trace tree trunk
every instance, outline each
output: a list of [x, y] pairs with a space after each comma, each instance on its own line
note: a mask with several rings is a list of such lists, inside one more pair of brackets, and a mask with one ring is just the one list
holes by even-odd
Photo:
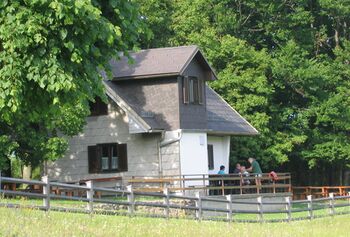
[[339, 185], [341, 185], [342, 187], [343, 183], [343, 167], [340, 163], [339, 174]]
[[32, 168], [29, 164], [29, 166], [23, 166], [23, 172], [22, 170], [23, 178], [23, 179], [28, 180], [30, 180], [32, 175]]
[[339, 47], [340, 43], [339, 42], [339, 20], [336, 21], [335, 32], [334, 36], [335, 40], [335, 43], [336, 47]]

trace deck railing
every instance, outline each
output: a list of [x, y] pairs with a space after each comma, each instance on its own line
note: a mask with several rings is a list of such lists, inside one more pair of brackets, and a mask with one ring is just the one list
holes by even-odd
[[[162, 192], [164, 187], [168, 187], [171, 192], [181, 192], [186, 193], [186, 191], [201, 191], [207, 195], [245, 194], [260, 193], [282, 193], [291, 192], [291, 177], [290, 173], [277, 173], [277, 179], [273, 179], [268, 173], [264, 173], [260, 177], [256, 177], [256, 174], [251, 174], [247, 177], [241, 174], [214, 175], [202, 174], [198, 174], [175, 176], [167, 176], [141, 177], [134, 176], [130, 177], [126, 177], [128, 183], [133, 185], [136, 189], [147, 192]], [[261, 180], [261, 185], [256, 184], [257, 179]]]

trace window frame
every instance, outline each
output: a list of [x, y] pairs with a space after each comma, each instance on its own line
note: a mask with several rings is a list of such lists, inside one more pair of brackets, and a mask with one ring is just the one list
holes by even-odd
[[214, 148], [213, 144], [207, 144], [208, 161], [208, 170], [210, 170], [210, 171], [215, 169], [214, 156]]
[[204, 103], [204, 81], [201, 79], [197, 77], [193, 76], [184, 76], [183, 79], [183, 100], [184, 104], [201, 105]]
[[[114, 148], [115, 146], [117, 154], [117, 158], [119, 158], [118, 155], [118, 143], [106, 143], [102, 144], [98, 144], [97, 146], [100, 146], [102, 150], [101, 156], [97, 158], [100, 159], [101, 167], [101, 173], [116, 172], [118, 171], [118, 168], [113, 169], [112, 166], [113, 146]], [[103, 152], [103, 148], [106, 147], [107, 147], [108, 151], [108, 167], [107, 169], [103, 169], [103, 157], [104, 159]]]
[[[97, 144], [93, 146], [88, 146], [88, 165], [89, 173], [108, 173], [127, 172], [128, 170], [127, 144], [113, 143], [100, 143], [102, 144]], [[103, 168], [103, 162], [104, 152], [103, 148], [107, 148], [108, 168]], [[117, 158], [117, 168], [113, 168], [113, 159], [115, 153]]]

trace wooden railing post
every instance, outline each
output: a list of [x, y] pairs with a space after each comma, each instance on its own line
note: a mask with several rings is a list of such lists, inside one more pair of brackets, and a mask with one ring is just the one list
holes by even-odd
[[243, 185], [243, 178], [242, 173], [238, 174], [240, 175], [240, 193], [242, 196], [243, 192], [243, 187], [242, 189]]
[[164, 197], [164, 205], [166, 205], [166, 207], [164, 209], [164, 214], [167, 219], [169, 218], [169, 214], [170, 210], [169, 212], [170, 206], [169, 208], [170, 203], [169, 198], [169, 190], [166, 186], [163, 191], [163, 194], [167, 196]]
[[186, 189], [185, 181], [185, 177], [186, 176], [182, 175], [182, 181], [183, 191], [182, 189], [184, 196], [185, 194], [185, 187]]
[[201, 222], [202, 218], [202, 202], [201, 197], [199, 192], [197, 192], [196, 195], [197, 200], [195, 201], [196, 207], [197, 208], [196, 211], [196, 219], [200, 220]]
[[43, 199], [43, 205], [46, 211], [49, 211], [50, 207], [50, 184], [48, 176], [43, 176], [42, 178], [42, 182], [44, 182], [43, 189], [43, 195], [45, 195], [45, 197]]
[[203, 174], [203, 186], [204, 192], [207, 196], [208, 195], [205, 183], [205, 174]]
[[88, 190], [86, 190], [86, 194], [88, 201], [87, 206], [87, 211], [88, 209], [89, 213], [93, 213], [93, 200], [94, 192], [93, 187], [93, 183], [91, 180], [86, 182], [86, 187], [90, 189]]
[[260, 196], [258, 197], [257, 198], [257, 207], [258, 213], [259, 211], [258, 218], [259, 222], [263, 222], [263, 210], [262, 197]]
[[348, 201], [348, 205], [350, 209], [350, 193], [349, 191], [347, 195], [349, 196]]
[[227, 220], [230, 222], [234, 221], [233, 220], [232, 204], [232, 197], [231, 195], [227, 195], [226, 198], [228, 202], [226, 206], [226, 207], [228, 211], [227, 216]]
[[330, 201], [329, 206], [330, 204], [330, 215], [332, 215], [332, 217], [335, 213], [334, 204], [334, 193], [329, 193]]
[[128, 210], [129, 216], [133, 216], [134, 212], [135, 204], [134, 197], [133, 188], [132, 190], [132, 185], [128, 185], [127, 188], [128, 193], [127, 195], [127, 199], [129, 204], [128, 205]]
[[313, 206], [312, 199], [312, 195], [308, 195], [307, 197], [308, 203], [308, 217], [309, 219], [313, 219]]
[[285, 209], [286, 208], [287, 217], [287, 221], [290, 222], [291, 220], [291, 199], [288, 195], [288, 197], [285, 197], [286, 205]]

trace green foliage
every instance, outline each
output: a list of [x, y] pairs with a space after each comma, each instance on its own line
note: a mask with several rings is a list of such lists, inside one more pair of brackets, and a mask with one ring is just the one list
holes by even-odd
[[[219, 80], [210, 85], [259, 130], [260, 135], [256, 137], [232, 137], [232, 161], [245, 160], [249, 156], [256, 156], [267, 169], [274, 169], [282, 164], [297, 162], [301, 159], [307, 161], [310, 167], [333, 164], [350, 164], [349, 142], [350, 112], [349, 94], [350, 88], [350, 36], [349, 32], [350, 18], [350, 1], [312, 0], [308, 1], [230, 0], [194, 0], [192, 1], [173, 1], [166, 14], [163, 9], [162, 14], [166, 19], [158, 28], [158, 24], [150, 26], [151, 30], [164, 28], [166, 23], [171, 22], [164, 34], [158, 34], [151, 44], [162, 46], [171, 46], [187, 44], [195, 44], [199, 45], [212, 65], [216, 68]], [[155, 19], [159, 13], [150, 10], [144, 13], [146, 18]], [[159, 4], [165, 2], [160, 0], [155, 2]], [[144, 7], [149, 5], [139, 2]]]
[[58, 134], [71, 136], [78, 133], [82, 128], [89, 112], [88, 101], [92, 101], [97, 96], [105, 98], [100, 71], [104, 70], [110, 76], [109, 60], [122, 52], [127, 54], [127, 50], [134, 46], [140, 32], [143, 32], [143, 24], [134, 3], [126, 0], [118, 1], [113, 0], [107, 1], [62, 0], [58, 1], [39, 0], [33, 1], [2, 1], [0, 8], [0, 154], [1, 163], [13, 154], [28, 164], [37, 165], [43, 160], [54, 160], [62, 156], [67, 146], [67, 140]]

